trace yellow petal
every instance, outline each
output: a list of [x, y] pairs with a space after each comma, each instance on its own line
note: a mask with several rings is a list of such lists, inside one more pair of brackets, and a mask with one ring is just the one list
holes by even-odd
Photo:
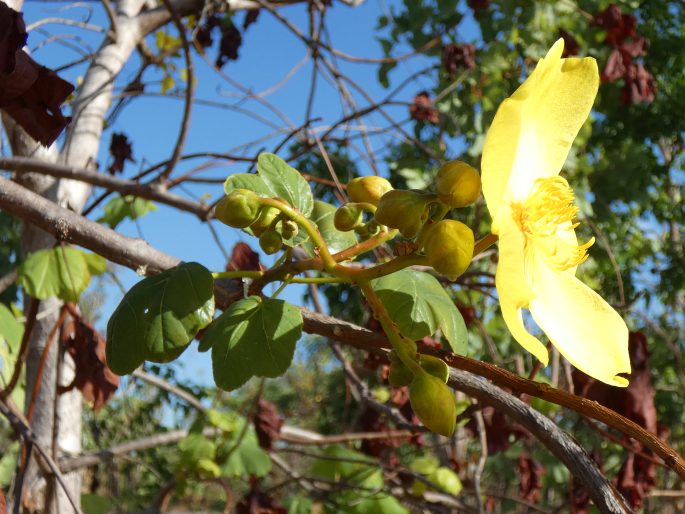
[[523, 323], [521, 311], [521, 307], [527, 307], [532, 297], [532, 291], [526, 278], [524, 256], [524, 237], [511, 217], [507, 215], [502, 217], [499, 227], [499, 261], [496, 274], [496, 286], [498, 291], [501, 309], [505, 322], [516, 341], [541, 361], [546, 366], [548, 362], [548, 352], [545, 346], [537, 339], [527, 332]]
[[560, 59], [564, 41], [559, 40], [539, 63], [534, 71], [512, 96], [501, 104], [486, 137], [483, 150], [482, 167], [483, 192], [492, 217], [496, 220], [500, 206], [510, 200], [519, 201], [525, 199], [535, 179], [553, 176], [559, 173], [565, 161], [572, 143], [590, 111], [597, 92], [599, 78], [596, 61], [592, 58], [576, 58]]
[[509, 330], [517, 342], [525, 349], [542, 362], [543, 366], [548, 366], [548, 352], [545, 346], [536, 338], [527, 331], [523, 323], [522, 316], [522, 310], [516, 307], [515, 303], [509, 301], [506, 296], [500, 295], [500, 305], [503, 317]]
[[597, 379], [608, 384], [618, 386], [625, 386], [629, 384], [625, 378], [616, 376], [621, 373], [630, 373], [631, 369], [628, 350], [628, 330], [624, 321], [614, 309], [596, 293], [569, 273], [558, 273], [548, 268], [541, 258], [537, 258], [531, 263], [534, 276], [533, 289], [535, 296], [529, 307], [535, 321], [559, 350], [576, 368]]

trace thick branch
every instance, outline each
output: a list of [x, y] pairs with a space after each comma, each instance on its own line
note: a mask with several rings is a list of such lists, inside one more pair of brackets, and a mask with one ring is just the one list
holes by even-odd
[[449, 385], [482, 402], [492, 406], [523, 426], [565, 464], [572, 474], [581, 481], [595, 504], [602, 512], [617, 513], [628, 513], [632, 510], [627, 507], [621, 496], [597, 468], [583, 449], [570, 437], [548, 418], [533, 409], [523, 401], [503, 391], [494, 385], [471, 373], [453, 369], [450, 374]]
[[5, 211], [48, 232], [59, 240], [78, 244], [95, 252], [110, 260], [146, 274], [159, 272], [179, 264], [180, 260], [150, 247], [146, 241], [127, 237], [83, 217], [67, 209], [62, 208], [39, 195], [9, 180], [0, 177], [0, 208]]
[[37, 173], [55, 177], [80, 181], [95, 186], [99, 186], [111, 191], [115, 191], [123, 195], [132, 195], [166, 204], [183, 211], [192, 213], [203, 219], [207, 216], [208, 208], [199, 203], [171, 193], [158, 184], [143, 184], [132, 181], [121, 179], [101, 173], [24, 157], [16, 157], [12, 158], [0, 158], [0, 169], [12, 171], [18, 173]]

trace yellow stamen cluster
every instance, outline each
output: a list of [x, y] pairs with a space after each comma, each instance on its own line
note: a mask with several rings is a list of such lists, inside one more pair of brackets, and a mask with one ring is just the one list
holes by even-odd
[[574, 204], [574, 195], [572, 190], [565, 179], [559, 176], [537, 179], [531, 193], [523, 203], [512, 203], [512, 216], [526, 238], [526, 244], [535, 244], [538, 249], [543, 249], [542, 254], [549, 266], [561, 271], [577, 266], [587, 259], [587, 249], [594, 244], [594, 237], [584, 244], [578, 245], [575, 241], [575, 237], [563, 237], [562, 232], [573, 231], [579, 224], [573, 222], [578, 212], [578, 208]]

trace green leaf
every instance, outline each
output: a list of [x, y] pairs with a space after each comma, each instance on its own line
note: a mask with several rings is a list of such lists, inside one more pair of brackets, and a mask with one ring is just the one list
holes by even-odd
[[321, 452], [322, 458], [315, 461], [310, 471], [311, 477], [332, 481], [344, 480], [356, 485], [367, 487], [379, 487], [383, 486], [382, 473], [379, 482], [376, 473], [379, 469], [377, 463], [367, 455], [349, 449], [341, 445], [330, 445]]
[[104, 257], [94, 253], [85, 253], [83, 254], [91, 276], [96, 275], [101, 275], [106, 271], [107, 261]]
[[72, 247], [66, 246], [40, 250], [30, 255], [20, 266], [18, 272], [18, 283], [24, 287], [27, 294], [36, 298], [43, 299], [56, 296], [65, 301], [76, 302], [81, 294], [88, 286], [91, 276], [91, 257], [87, 257], [85, 253]]
[[338, 445], [333, 445], [326, 448], [322, 453], [322, 458], [316, 461], [309, 472], [312, 477], [329, 480], [346, 482], [369, 491], [349, 490], [338, 495], [334, 498], [341, 508], [338, 512], [353, 514], [406, 514], [407, 512], [396, 499], [384, 492], [373, 492], [381, 490], [384, 486], [383, 474], [377, 462], [365, 455]]
[[427, 273], [406, 269], [372, 281], [372, 286], [387, 309], [390, 316], [398, 326], [402, 334], [411, 339], [416, 340], [433, 335], [439, 327], [455, 353], [465, 354], [467, 347], [467, 330], [462, 317], [453, 301], [435, 277]]
[[81, 494], [81, 507], [84, 514], [107, 514], [115, 508], [115, 504], [111, 498], [94, 494]]
[[276, 377], [282, 375], [291, 364], [296, 343], [300, 336], [303, 322], [300, 309], [282, 300], [263, 298], [252, 296], [235, 303], [213, 322], [204, 334], [199, 350], [204, 351], [211, 347], [214, 379], [218, 387], [227, 390], [232, 390], [242, 385], [253, 376], [268, 377]]
[[314, 505], [312, 501], [308, 498], [303, 496], [290, 496], [285, 499], [285, 504], [288, 509], [288, 514], [311, 514], [313, 510]]
[[4, 304], [0, 303], [0, 376], [3, 380], [0, 383], [6, 384], [9, 380], [13, 371], [18, 354], [24, 330], [24, 326]]
[[[18, 351], [23, 333], [24, 329], [24, 325], [16, 319], [15, 315], [4, 304], [0, 303], [0, 343], [2, 343], [12, 352]], [[0, 345], [0, 351], [2, 351], [2, 345]]]
[[157, 362], [168, 362], [178, 357], [185, 349], [198, 331], [211, 323], [214, 311], [213, 281], [211, 273], [199, 263], [185, 263], [157, 275], [145, 278], [130, 289], [114, 312], [107, 325], [107, 362], [112, 371], [121, 375], [130, 373], [145, 360]]
[[221, 467], [221, 475], [227, 477], [242, 477], [253, 475], [260, 477], [265, 476], [271, 471], [271, 460], [269, 456], [259, 445], [253, 428], [249, 427], [247, 431], [237, 447], [235, 445], [242, 430], [239, 429], [235, 431], [236, 436], [223, 442], [217, 452], [219, 456], [222, 452], [230, 452], [226, 461]]
[[148, 212], [157, 210], [156, 205], [152, 201], [128, 195], [130, 196], [120, 196], [112, 198], [104, 207], [104, 215], [97, 220], [100, 223], [106, 223], [113, 229], [126, 218], [134, 220], [148, 213]]
[[7, 488], [15, 477], [15, 472], [17, 464], [17, 460], [19, 455], [19, 443], [15, 442], [9, 442], [4, 448], [2, 456], [0, 456], [0, 487]]
[[195, 468], [200, 460], [204, 459], [212, 461], [215, 457], [216, 453], [216, 447], [214, 443], [201, 434], [189, 434], [177, 444], [180, 454], [180, 465], [186, 468]]
[[227, 195], [235, 189], [240, 188], [250, 189], [261, 197], [277, 197], [283, 199], [307, 217], [311, 214], [313, 207], [313, 197], [308, 183], [299, 172], [290, 166], [276, 155], [268, 153], [261, 153], [258, 158], [258, 175], [239, 174], [228, 177], [223, 186]]
[[[334, 217], [337, 207], [325, 202], [316, 200], [311, 214], [310, 219], [315, 222], [329, 249], [332, 253], [336, 253], [356, 244], [357, 240], [353, 231], [343, 232], [336, 229], [334, 223]], [[305, 250], [312, 256], [314, 253], [314, 245], [309, 240], [304, 246]]]

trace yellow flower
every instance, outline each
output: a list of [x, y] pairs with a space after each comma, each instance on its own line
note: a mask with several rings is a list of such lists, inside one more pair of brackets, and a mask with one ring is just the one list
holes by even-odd
[[588, 116], [597, 92], [599, 79], [596, 61], [592, 58], [561, 58], [564, 42], [560, 38], [523, 84], [499, 108], [485, 140], [482, 161], [483, 193], [493, 220], [492, 233], [499, 235], [499, 259], [496, 282], [503, 317], [514, 338], [547, 366], [548, 353], [545, 346], [528, 332], [523, 324], [522, 309], [527, 308], [537, 324], [547, 335], [552, 343], [574, 366], [595, 378], [611, 385], [626, 386], [629, 382], [618, 374], [631, 373], [628, 349], [628, 331], [624, 321], [602, 298], [575, 277], [576, 267], [587, 259], [587, 250], [595, 240], [579, 245], [575, 235], [577, 208], [573, 205], [574, 195], [566, 180], [559, 175], [573, 141]]

